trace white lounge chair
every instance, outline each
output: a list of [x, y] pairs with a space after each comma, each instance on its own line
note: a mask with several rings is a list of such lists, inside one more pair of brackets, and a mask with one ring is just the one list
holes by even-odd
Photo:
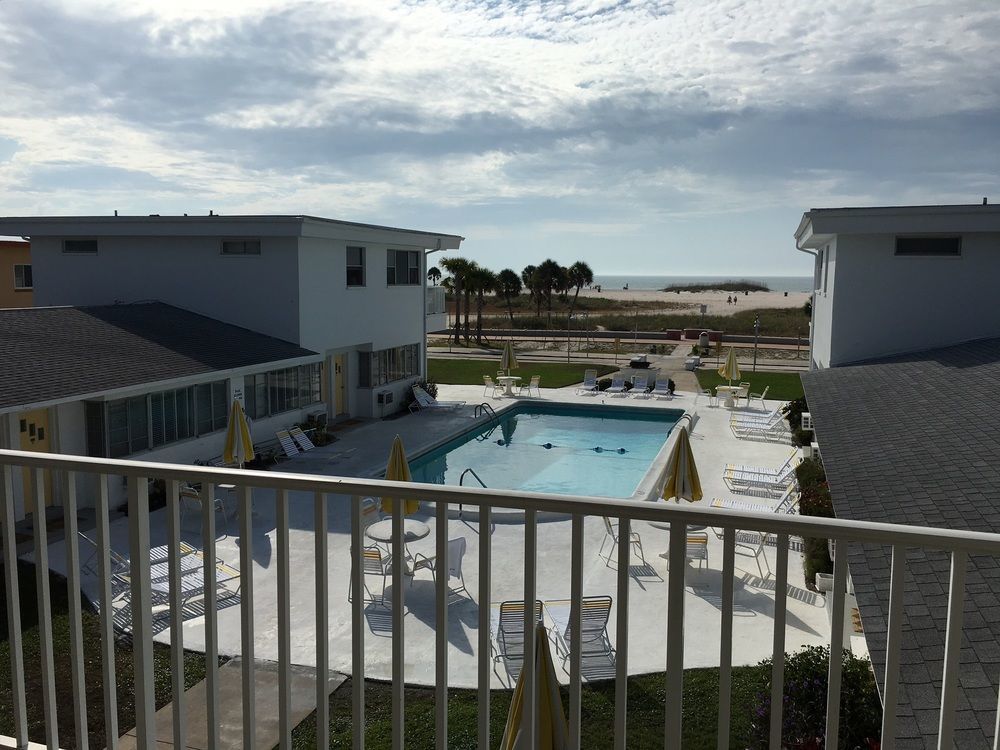
[[772, 424], [762, 423], [758, 424], [750, 423], [731, 423], [731, 428], [736, 438], [773, 442], [787, 442], [790, 434], [787, 424], [784, 420], [780, 420]]
[[[191, 554], [182, 555], [180, 559], [180, 598], [182, 606], [191, 600], [203, 597], [206, 591], [205, 579], [204, 558], [201, 552], [196, 551]], [[159, 562], [151, 566], [151, 589], [153, 604], [170, 604], [169, 562]], [[238, 583], [234, 590], [224, 585], [240, 579], [240, 572], [217, 558], [210, 568], [214, 574], [214, 584], [217, 590], [221, 587], [229, 597], [236, 595], [240, 587]]]
[[[615, 652], [607, 631], [607, 626], [610, 616], [612, 599], [609, 595], [584, 597], [580, 600], [581, 612], [581, 657], [606, 657], [613, 662]], [[571, 625], [571, 599], [545, 601], [544, 607], [553, 624], [557, 654], [561, 654], [564, 660], [569, 658], [572, 634]]]
[[[460, 594], [464, 593], [466, 597], [471, 598], [466, 586], [462, 569], [464, 557], [467, 547], [467, 543], [464, 537], [448, 540], [448, 562], [449, 594], [448, 602], [449, 606], [461, 600]], [[432, 578], [436, 580], [437, 568], [437, 561], [436, 556], [426, 556], [418, 552], [413, 559], [411, 573], [414, 577], [416, 572], [421, 569], [431, 570]], [[457, 580], [457, 585], [451, 586], [452, 579]], [[411, 587], [413, 582], [411, 577]]]
[[714, 498], [711, 503], [711, 507], [718, 508], [725, 508], [749, 512], [766, 513], [794, 513], [797, 507], [799, 495], [794, 486], [790, 484], [776, 504], [756, 503], [740, 498]]
[[287, 457], [296, 457], [301, 451], [294, 441], [288, 430], [280, 430], [275, 433], [280, 445]]
[[[491, 605], [491, 632], [493, 636], [494, 652], [494, 662], [504, 661], [509, 676], [516, 678], [524, 658], [525, 633], [524, 629], [525, 605], [524, 600], [510, 600]], [[535, 623], [541, 623], [543, 607], [541, 600], [536, 600], [534, 606]]]
[[577, 388], [577, 394], [591, 393], [595, 394], [598, 392], [597, 375], [597, 371], [593, 369], [589, 369], [585, 371], [583, 384]]
[[540, 375], [532, 375], [528, 384], [520, 386], [519, 395], [525, 395], [526, 392], [529, 397], [531, 395], [531, 391], [534, 390], [536, 395], [540, 396]]
[[290, 436], [294, 439], [295, 443], [300, 447], [302, 451], [308, 451], [314, 449], [316, 446], [306, 434], [297, 426], [292, 428], [288, 431]]
[[627, 393], [624, 376], [613, 376], [611, 385], [606, 390], [606, 392], [612, 395], [620, 395], [627, 398]]
[[[606, 535], [599, 550], [599, 556], [602, 556], [605, 546], [610, 540], [611, 544], [608, 554], [605, 558], [606, 562], [606, 566], [610, 567], [611, 561], [615, 551], [620, 541], [619, 532], [619, 523], [613, 522], [608, 517], [603, 517], [603, 521], [606, 529]], [[636, 531], [631, 531], [628, 542], [633, 546], [638, 553], [639, 557], [644, 565], [646, 564], [640, 535]]]
[[629, 395], [637, 398], [640, 397], [649, 397], [648, 375], [636, 375], [633, 379], [633, 384], [632, 388], [629, 392]]
[[758, 495], [768, 497], [781, 495], [790, 487], [796, 486], [796, 479], [794, 473], [796, 464], [790, 464], [783, 473], [779, 475], [742, 471], [727, 470], [724, 476], [724, 480], [731, 491], [741, 494]]
[[488, 375], [483, 375], [484, 387], [484, 396], [489, 395], [494, 398], [503, 393], [503, 388], [502, 384], [495, 382], [492, 377]]
[[423, 388], [418, 385], [413, 385], [412, 389], [416, 399], [415, 403], [419, 404], [419, 408], [431, 411], [444, 409], [451, 410], [459, 408], [465, 405], [466, 401], [439, 401], [426, 392]]
[[656, 379], [654, 388], [650, 391], [650, 395], [657, 398], [673, 399], [673, 394], [669, 388], [669, 380], [663, 379]]
[[766, 414], [734, 412], [731, 418], [731, 423], [746, 424], [774, 424], [783, 420], [784, 417], [781, 405]]
[[784, 462], [780, 465], [776, 467], [772, 467], [752, 465], [727, 464], [724, 470], [724, 475], [730, 472], [738, 472], [765, 475], [769, 475], [775, 477], [785, 474], [790, 466], [796, 465], [801, 461], [797, 460], [799, 453], [797, 449], [793, 448]]

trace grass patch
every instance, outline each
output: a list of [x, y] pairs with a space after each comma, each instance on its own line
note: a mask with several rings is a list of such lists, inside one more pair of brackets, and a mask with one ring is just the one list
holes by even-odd
[[[429, 378], [438, 384], [482, 385], [484, 374], [496, 377], [499, 367], [499, 361], [458, 359], [441, 359], [433, 358], [428, 360]], [[583, 382], [585, 369], [596, 369], [599, 376], [612, 372], [617, 368], [608, 366], [581, 362], [565, 363], [542, 362], [538, 363], [533, 362], [524, 364], [521, 368], [511, 371], [511, 375], [523, 377], [525, 383], [533, 375], [541, 375], [541, 386], [547, 388], [556, 388]]]
[[[29, 738], [38, 743], [45, 742], [35, 571], [31, 564], [19, 563], [19, 585]], [[68, 749], [76, 747], [72, 697], [70, 648], [67, 586], [64, 578], [50, 573], [53, 642], [59, 745]], [[84, 610], [82, 617], [89, 745], [98, 748], [107, 746], [104, 723], [103, 664], [100, 648], [100, 626], [97, 614]], [[115, 667], [119, 735], [135, 726], [134, 675], [131, 643], [115, 643]], [[11, 736], [15, 735], [8, 631], [4, 606], [0, 632], [0, 734]], [[170, 647], [153, 643], [155, 704], [158, 709], [171, 701]], [[205, 659], [203, 654], [185, 652], [185, 684], [188, 689], [205, 678]]]
[[769, 292], [770, 288], [765, 284], [753, 281], [737, 279], [738, 280], [728, 280], [720, 282], [679, 284], [666, 287], [661, 291], [668, 292], [690, 292], [723, 291], [729, 292], [756, 291]]
[[[716, 748], [718, 700], [718, 669], [692, 669], [684, 673], [683, 740], [684, 749], [707, 750]], [[628, 711], [627, 746], [631, 748], [663, 747], [665, 692], [665, 676], [661, 674], [631, 676], [628, 680]], [[613, 746], [614, 682], [609, 680], [585, 684], [582, 691], [582, 746], [588, 748], [609, 748]], [[733, 668], [733, 699], [731, 741], [732, 747], [745, 747], [750, 728], [749, 719], [757, 702], [757, 693], [763, 673], [760, 666]], [[478, 691], [469, 689], [450, 689], [449, 694], [449, 726], [448, 747], [458, 750], [478, 748]], [[405, 693], [405, 744], [409, 747], [433, 747], [435, 738], [434, 715], [434, 689], [411, 687]], [[366, 748], [390, 748], [391, 696], [389, 683], [367, 681], [365, 693]], [[349, 678], [330, 698], [330, 748], [351, 747], [352, 686]], [[499, 747], [512, 695], [511, 690], [496, 690], [491, 693], [490, 705], [491, 747]], [[315, 748], [315, 716], [314, 712], [297, 726], [293, 733], [293, 748]], [[568, 689], [562, 688], [563, 707], [568, 711], [569, 701]]]
[[[741, 381], [751, 383], [751, 393], [761, 393], [765, 387], [769, 388], [767, 396], [767, 400], [789, 401], [803, 397], [803, 390], [799, 373], [767, 372], [759, 372], [742, 371]], [[714, 390], [717, 385], [728, 384], [727, 380], [721, 377], [714, 368], [696, 370], [696, 375], [701, 388]]]

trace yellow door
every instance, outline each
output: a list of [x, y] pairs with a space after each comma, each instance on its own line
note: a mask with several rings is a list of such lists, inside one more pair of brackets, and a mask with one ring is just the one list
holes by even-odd
[[[43, 409], [20, 413], [17, 417], [19, 432], [20, 449], [24, 451], [41, 452], [51, 452], [51, 445], [49, 425], [48, 410]], [[25, 493], [25, 513], [33, 513], [35, 506], [35, 498], [33, 470], [27, 469], [22, 469], [23, 482]], [[53, 505], [51, 471], [45, 470], [44, 493], [44, 505]]]
[[346, 413], [346, 357], [343, 353], [334, 356], [335, 384], [335, 414], [340, 415]]

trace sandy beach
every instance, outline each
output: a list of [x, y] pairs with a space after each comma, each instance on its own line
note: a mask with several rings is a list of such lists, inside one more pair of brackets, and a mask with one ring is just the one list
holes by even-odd
[[594, 289], [584, 289], [580, 292], [581, 297], [597, 297], [625, 302], [654, 302], [673, 303], [673, 309], [679, 303], [698, 313], [700, 304], [707, 304], [707, 314], [716, 315], [732, 314], [740, 310], [767, 308], [790, 308], [801, 307], [811, 296], [807, 293], [781, 292], [751, 292], [745, 295], [740, 292], [736, 304], [727, 304], [727, 299], [734, 296], [732, 292], [717, 291], [668, 293], [663, 291], [610, 289], [605, 287], [599, 293]]

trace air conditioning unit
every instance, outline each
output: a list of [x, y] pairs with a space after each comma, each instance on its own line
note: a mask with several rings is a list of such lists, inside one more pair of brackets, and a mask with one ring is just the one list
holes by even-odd
[[394, 395], [392, 391], [380, 391], [377, 395], [377, 403], [385, 405], [392, 404], [393, 402]]
[[801, 416], [801, 429], [808, 431], [814, 431], [813, 421], [810, 412], [803, 412]]
[[811, 457], [817, 459], [821, 459], [820, 448], [818, 442], [812, 442], [810, 446], [811, 452]]

